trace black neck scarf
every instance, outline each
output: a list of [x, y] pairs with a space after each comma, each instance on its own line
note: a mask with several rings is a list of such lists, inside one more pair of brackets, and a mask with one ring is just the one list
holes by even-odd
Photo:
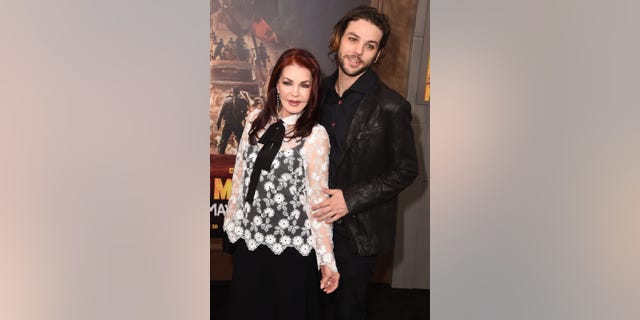
[[245, 199], [245, 202], [252, 203], [262, 170], [269, 171], [272, 163], [276, 155], [280, 148], [284, 138], [285, 130], [284, 124], [282, 120], [279, 120], [270, 126], [258, 141], [263, 144], [263, 146], [258, 153], [251, 176], [249, 185]]

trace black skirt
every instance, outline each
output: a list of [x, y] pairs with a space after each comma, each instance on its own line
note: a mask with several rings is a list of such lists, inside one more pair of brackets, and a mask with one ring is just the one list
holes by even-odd
[[319, 312], [320, 279], [314, 250], [307, 256], [303, 256], [293, 248], [287, 248], [279, 256], [272, 252], [267, 246], [261, 245], [253, 251], [248, 250], [244, 241], [239, 239], [233, 256], [234, 260], [233, 274], [230, 295], [229, 319], [234, 320], [317, 320]]

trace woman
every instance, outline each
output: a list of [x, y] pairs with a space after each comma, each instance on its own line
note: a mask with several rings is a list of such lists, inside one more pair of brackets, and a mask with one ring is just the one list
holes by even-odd
[[[318, 313], [318, 284], [325, 293], [331, 293], [337, 288], [339, 276], [334, 259], [331, 226], [311, 219], [311, 206], [327, 199], [322, 189], [327, 186], [328, 172], [329, 138], [324, 128], [318, 124], [318, 106], [321, 75], [318, 63], [308, 51], [301, 49], [289, 49], [282, 54], [274, 66], [268, 85], [267, 101], [263, 109], [255, 110], [248, 115], [237, 154], [232, 183], [232, 190], [224, 223], [224, 229], [230, 241], [236, 244], [229, 314], [231, 319], [315, 319]], [[323, 278], [318, 281], [318, 267]]]

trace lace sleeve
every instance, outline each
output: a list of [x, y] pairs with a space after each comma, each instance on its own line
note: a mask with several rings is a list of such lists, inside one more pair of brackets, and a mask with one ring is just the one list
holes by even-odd
[[233, 215], [237, 210], [242, 209], [241, 201], [243, 201], [244, 189], [244, 172], [246, 168], [246, 164], [243, 160], [244, 151], [248, 142], [248, 133], [251, 127], [251, 124], [261, 110], [256, 110], [248, 115], [247, 119], [237, 151], [233, 173], [232, 180], [232, 188], [228, 203], [227, 211], [226, 211], [224, 219], [223, 229], [228, 232], [227, 228], [231, 226], [228, 222], [232, 219]]
[[310, 224], [315, 246], [314, 247], [317, 257], [318, 267], [324, 265], [328, 265], [332, 270], [337, 271], [333, 250], [332, 231], [332, 226], [323, 222], [320, 222], [310, 217], [311, 211], [310, 207], [328, 198], [322, 189], [328, 185], [328, 167], [330, 147], [328, 135], [324, 127], [317, 125], [313, 130], [305, 143], [302, 154], [303, 154], [307, 178], [307, 188], [308, 192], [307, 201], [305, 207]]

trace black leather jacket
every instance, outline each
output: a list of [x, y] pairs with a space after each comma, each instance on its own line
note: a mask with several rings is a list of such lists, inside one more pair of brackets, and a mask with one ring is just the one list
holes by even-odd
[[342, 190], [349, 212], [341, 221], [347, 230], [352, 247], [358, 255], [372, 255], [384, 253], [393, 249], [395, 240], [396, 218], [398, 194], [415, 180], [418, 174], [418, 166], [413, 131], [411, 127], [411, 106], [404, 98], [377, 79], [377, 89], [371, 94], [366, 95], [356, 108], [351, 124], [347, 132], [345, 148], [334, 172], [330, 173], [331, 180], [330, 185]]

